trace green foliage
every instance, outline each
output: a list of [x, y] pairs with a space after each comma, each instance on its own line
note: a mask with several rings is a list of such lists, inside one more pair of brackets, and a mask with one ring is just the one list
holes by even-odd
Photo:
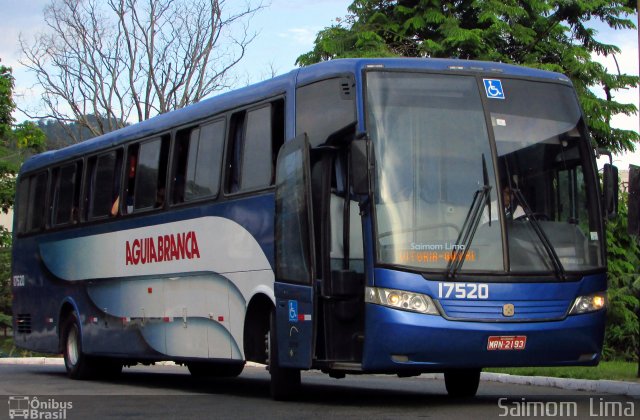
[[11, 250], [6, 248], [0, 250], [0, 331], [4, 331], [5, 327], [12, 327], [11, 315], [12, 311], [11, 288]]
[[[22, 163], [30, 154], [45, 151], [46, 138], [43, 132], [35, 123], [27, 121], [14, 126], [11, 113], [15, 107], [12, 99], [13, 79], [10, 68], [0, 67], [0, 210], [6, 214], [13, 205], [15, 192], [15, 178]], [[0, 227], [0, 246], [6, 246], [7, 231], [5, 227]]]
[[10, 130], [13, 119], [11, 115], [15, 107], [15, 104], [12, 99], [12, 92], [14, 85], [14, 80], [11, 72], [11, 68], [0, 65], [0, 138], [3, 138]]
[[0, 316], [3, 314], [11, 314], [11, 263], [11, 249], [0, 249]]
[[45, 150], [46, 142], [46, 137], [43, 131], [34, 123], [30, 121], [25, 121], [15, 127], [12, 134], [15, 139], [16, 145], [18, 150], [29, 150], [32, 152], [38, 153]]
[[640, 274], [637, 269], [640, 265], [640, 249], [637, 239], [627, 234], [627, 207], [628, 197], [627, 193], [622, 193], [619, 202], [619, 211], [617, 217], [608, 223], [607, 230], [607, 251], [608, 255], [609, 301], [605, 339], [604, 356], [608, 359], [636, 360], [640, 330], [640, 326], [637, 314], [640, 307]]
[[513, 375], [536, 376], [598, 380], [608, 380], [637, 381], [636, 374], [636, 368], [631, 362], [617, 361], [602, 361], [598, 366], [590, 367], [578, 366], [580, 367], [534, 367], [512, 368], [490, 368], [483, 370], [489, 372], [504, 373]]
[[[7, 213], [13, 207], [17, 174], [21, 164], [31, 153], [43, 151], [45, 149], [46, 139], [44, 133], [32, 122], [27, 121], [14, 126], [14, 120], [11, 114], [15, 108], [12, 95], [14, 83], [10, 68], [0, 66], [0, 211]], [[11, 290], [10, 286], [11, 272], [11, 235], [6, 226], [0, 226], [0, 325], [9, 323], [11, 310]]]
[[[343, 21], [319, 32], [313, 51], [298, 57], [297, 64], [306, 65], [335, 58], [385, 56], [438, 57], [486, 60], [517, 64], [564, 73], [572, 79], [586, 115], [593, 139], [600, 146], [615, 152], [633, 150], [640, 137], [637, 132], [612, 128], [609, 123], [614, 114], [634, 115], [637, 111], [635, 105], [616, 102], [612, 97], [615, 90], [638, 86], [639, 77], [622, 74], [611, 74], [601, 65], [592, 60], [593, 53], [607, 56], [621, 53], [617, 46], [604, 43], [597, 39], [597, 31], [589, 27], [586, 22], [601, 21], [614, 29], [636, 28], [628, 17], [634, 10], [635, 3], [629, 0], [449, 0], [355, 0], [349, 8], [350, 15]], [[604, 98], [600, 98], [593, 91], [594, 87], [604, 91]]]

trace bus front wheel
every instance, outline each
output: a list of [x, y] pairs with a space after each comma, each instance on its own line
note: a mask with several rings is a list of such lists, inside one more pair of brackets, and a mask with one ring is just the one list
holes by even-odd
[[445, 385], [449, 396], [454, 397], [468, 398], [476, 395], [479, 385], [481, 369], [461, 369], [457, 370], [452, 370], [444, 373]]
[[298, 394], [301, 383], [301, 374], [299, 369], [281, 367], [278, 358], [278, 346], [275, 329], [276, 325], [275, 310], [271, 312], [269, 333], [266, 338], [267, 343], [268, 367], [271, 376], [270, 387], [271, 397], [276, 400], [288, 400], [293, 398]]

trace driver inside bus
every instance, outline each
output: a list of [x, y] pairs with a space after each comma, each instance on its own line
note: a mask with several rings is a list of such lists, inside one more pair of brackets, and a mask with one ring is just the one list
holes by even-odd
[[521, 205], [517, 203], [513, 192], [508, 185], [503, 188], [502, 194], [504, 211], [507, 220], [512, 220], [517, 219], [526, 215]]
[[[506, 220], [514, 220], [526, 215], [526, 214], [523, 208], [517, 201], [513, 191], [508, 184], [502, 190], [502, 198], [503, 210]], [[485, 223], [496, 221], [498, 221], [499, 217], [497, 209], [498, 209], [498, 205], [497, 200], [491, 200], [491, 211], [490, 218], [486, 208], [483, 214], [482, 222]]]

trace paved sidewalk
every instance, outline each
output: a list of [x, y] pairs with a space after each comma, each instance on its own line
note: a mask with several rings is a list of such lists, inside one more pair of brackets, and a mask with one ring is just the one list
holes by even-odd
[[[619, 395], [630, 396], [636, 398], [640, 398], [640, 383], [608, 380], [595, 380], [577, 379], [531, 376], [523, 376], [486, 372], [481, 373], [481, 380], [486, 381], [525, 385], [544, 386], [570, 390], [583, 391], [587, 391], [597, 393], [607, 393]], [[0, 358], [0, 364], [25, 365], [64, 365], [63, 358], [45, 357], [33, 357], [31, 358]], [[443, 374], [424, 374], [420, 377], [427, 379], [443, 379]], [[249, 362], [246, 366], [265, 366]], [[160, 362], [157, 364], [165, 364], [170, 365], [174, 362]]]

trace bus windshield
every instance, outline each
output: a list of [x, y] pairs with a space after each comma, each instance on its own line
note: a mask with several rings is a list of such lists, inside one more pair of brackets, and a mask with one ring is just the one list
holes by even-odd
[[[378, 263], [402, 266], [425, 272], [439, 272], [450, 269], [452, 260], [458, 259], [459, 272], [505, 272], [538, 274], [592, 270], [603, 266], [602, 234], [598, 213], [592, 157], [584, 123], [572, 88], [564, 84], [511, 79], [483, 80], [473, 76], [373, 71], [367, 74], [367, 129], [374, 145], [377, 171], [374, 191]], [[495, 153], [491, 143], [495, 138]], [[493, 93], [499, 87], [499, 96]]]

